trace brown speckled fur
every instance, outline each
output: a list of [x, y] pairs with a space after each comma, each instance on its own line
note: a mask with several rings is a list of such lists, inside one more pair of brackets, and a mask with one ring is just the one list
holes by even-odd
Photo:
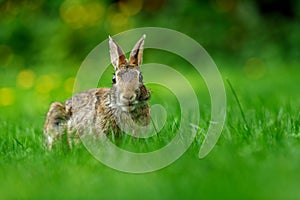
[[115, 67], [116, 81], [111, 88], [97, 88], [84, 91], [75, 95], [64, 103], [55, 102], [51, 104], [46, 117], [44, 128], [44, 136], [46, 145], [50, 150], [54, 143], [62, 137], [63, 133], [67, 135], [68, 145], [71, 147], [73, 143], [77, 143], [79, 137], [85, 134], [93, 134], [96, 136], [100, 134], [109, 134], [111, 130], [117, 135], [122, 134], [118, 122], [127, 123], [133, 122], [144, 127], [150, 123], [150, 108], [147, 102], [150, 97], [150, 91], [143, 85], [139, 68], [142, 60], [142, 53], [145, 36], [143, 36], [134, 47], [131, 53], [129, 63], [121, 49], [110, 37], [110, 51], [112, 64]]

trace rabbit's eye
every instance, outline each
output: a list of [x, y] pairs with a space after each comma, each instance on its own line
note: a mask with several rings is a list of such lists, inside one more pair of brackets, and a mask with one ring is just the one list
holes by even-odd
[[116, 75], [114, 73], [113, 76], [112, 81], [114, 85], [116, 82]]
[[139, 81], [142, 82], [143, 82], [143, 77], [141, 73], [139, 75]]

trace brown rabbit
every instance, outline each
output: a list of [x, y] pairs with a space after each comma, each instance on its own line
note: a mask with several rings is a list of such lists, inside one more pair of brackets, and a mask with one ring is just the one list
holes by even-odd
[[150, 122], [150, 109], [148, 102], [150, 95], [150, 91], [143, 85], [143, 78], [140, 70], [140, 66], [142, 62], [143, 48], [145, 36], [144, 34], [141, 39], [136, 44], [131, 52], [129, 62], [126, 58], [124, 53], [120, 47], [109, 36], [109, 42], [111, 62], [114, 67], [115, 71], [114, 75], [112, 79], [113, 83], [112, 88], [97, 88], [84, 91], [75, 95], [64, 103], [56, 102], [52, 103], [47, 114], [44, 129], [44, 136], [47, 147], [51, 149], [55, 141], [59, 140], [64, 133], [67, 137], [68, 145], [72, 148], [73, 138], [78, 138], [85, 134], [107, 134], [112, 131], [118, 135], [122, 132], [124, 127], [136, 125], [141, 126], [147, 126]]

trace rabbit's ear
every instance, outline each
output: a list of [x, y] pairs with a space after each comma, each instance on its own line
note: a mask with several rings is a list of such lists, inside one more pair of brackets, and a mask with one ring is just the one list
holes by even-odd
[[143, 50], [144, 42], [146, 35], [144, 34], [141, 38], [136, 44], [132, 50], [130, 54], [130, 58], [129, 63], [130, 64], [138, 66], [142, 63]]
[[116, 70], [118, 69], [120, 65], [125, 64], [127, 64], [127, 60], [123, 51], [119, 45], [109, 36], [109, 42], [110, 52], [111, 62], [115, 69]]

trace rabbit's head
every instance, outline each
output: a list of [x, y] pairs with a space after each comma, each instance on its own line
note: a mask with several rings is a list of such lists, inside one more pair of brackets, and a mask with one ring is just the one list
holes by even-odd
[[112, 64], [114, 67], [115, 71], [114, 75], [112, 79], [113, 83], [112, 92], [111, 98], [114, 104], [123, 111], [128, 112], [134, 111], [136, 107], [146, 102], [150, 97], [150, 91], [144, 86], [143, 82], [143, 78], [142, 74], [140, 70], [140, 66], [142, 62], [143, 48], [145, 36], [144, 34], [140, 40], [139, 40], [131, 51], [129, 61], [127, 60], [125, 55], [123, 51], [119, 45], [109, 36], [110, 55]]

